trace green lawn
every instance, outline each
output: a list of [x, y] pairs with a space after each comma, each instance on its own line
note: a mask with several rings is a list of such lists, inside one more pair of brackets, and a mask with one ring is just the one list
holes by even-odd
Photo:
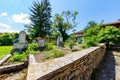
[[9, 54], [12, 49], [12, 46], [0, 46], [0, 59], [4, 57], [8, 54]]

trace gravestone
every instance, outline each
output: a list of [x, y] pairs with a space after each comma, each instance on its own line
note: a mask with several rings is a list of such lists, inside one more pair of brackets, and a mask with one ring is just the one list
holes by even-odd
[[32, 40], [33, 43], [36, 43], [36, 40]]
[[21, 31], [19, 34], [19, 43], [25, 43], [26, 39], [26, 32], [25, 31]]
[[45, 40], [38, 40], [38, 47], [44, 47], [45, 45]]
[[26, 37], [26, 32], [24, 31], [20, 31], [19, 36], [19, 41], [18, 42], [13, 44], [13, 49], [17, 49], [21, 50], [27, 48], [28, 42], [27, 44]]
[[63, 37], [58, 36], [57, 41], [57, 47], [63, 47]]

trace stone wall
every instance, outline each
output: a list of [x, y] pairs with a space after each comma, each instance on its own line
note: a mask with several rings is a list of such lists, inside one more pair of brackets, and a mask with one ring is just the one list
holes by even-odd
[[27, 68], [28, 64], [28, 60], [23, 63], [13, 64], [4, 66], [0, 66], [0, 74], [4, 74], [18, 71], [22, 70], [23, 68]]
[[33, 65], [30, 65], [28, 70], [28, 72], [29, 70], [27, 79], [30, 80], [89, 80], [93, 69], [99, 64], [105, 53], [106, 48], [105, 45], [106, 44], [100, 44], [100, 45], [96, 47], [92, 47], [87, 49], [84, 49], [84, 50], [72, 53], [60, 58], [58, 58], [51, 60], [41, 63], [37, 63]]

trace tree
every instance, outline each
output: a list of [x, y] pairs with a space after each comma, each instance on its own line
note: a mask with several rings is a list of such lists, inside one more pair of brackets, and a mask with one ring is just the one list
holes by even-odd
[[58, 34], [56, 35], [59, 35], [63, 37], [63, 41], [65, 41], [68, 35], [67, 30], [68, 32], [71, 28], [72, 29], [77, 25], [75, 21], [76, 19], [76, 17], [78, 13], [79, 12], [75, 11], [73, 13], [69, 11], [64, 12], [66, 11], [62, 12], [62, 14], [61, 15], [57, 14], [55, 14], [53, 24], [52, 26], [54, 31], [56, 31], [54, 32]]
[[18, 37], [18, 33], [4, 33], [0, 34], [0, 45], [5, 45], [3, 46], [8, 45], [12, 45], [13, 44], [12, 41], [16, 38]]
[[28, 32], [29, 30], [30, 34], [32, 34], [32, 37], [42, 37], [43, 38], [50, 33], [51, 29], [51, 25], [52, 21], [50, 20], [51, 16], [51, 6], [49, 0], [42, 0], [40, 4], [38, 1], [33, 3], [33, 6], [31, 6], [30, 11], [33, 13], [30, 15], [31, 25], [27, 26], [28, 28]]
[[95, 23], [89, 23], [91, 24], [88, 23], [89, 26], [85, 28], [84, 33], [85, 37], [97, 36], [97, 35], [99, 32], [101, 28], [101, 24]]
[[96, 23], [95, 21], [92, 21], [88, 22], [87, 26], [84, 30], [85, 42], [87, 45], [87, 47], [96, 46], [98, 43], [98, 37], [97, 36], [99, 32], [101, 29], [101, 23]]
[[120, 38], [120, 30], [117, 28], [113, 26], [106, 26], [105, 28], [101, 29], [98, 35], [99, 42], [106, 43], [108, 47], [110, 44], [115, 44], [119, 42]]

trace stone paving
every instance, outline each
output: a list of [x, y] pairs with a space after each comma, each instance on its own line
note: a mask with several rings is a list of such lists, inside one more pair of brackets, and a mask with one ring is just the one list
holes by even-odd
[[105, 52], [107, 53], [106, 54], [103, 60], [98, 68], [97, 75], [97, 79], [95, 80], [120, 80], [120, 51], [115, 51], [109, 50]]

